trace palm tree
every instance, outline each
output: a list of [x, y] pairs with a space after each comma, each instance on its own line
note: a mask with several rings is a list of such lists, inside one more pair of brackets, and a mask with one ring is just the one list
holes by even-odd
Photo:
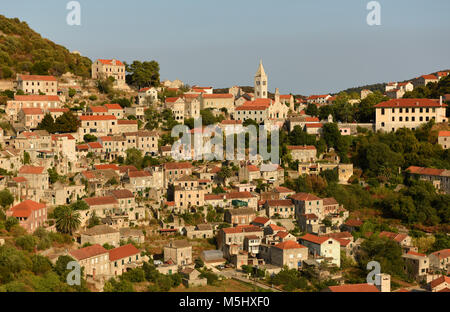
[[80, 214], [69, 207], [67, 207], [58, 217], [56, 223], [57, 230], [60, 232], [72, 235], [73, 231], [74, 231], [78, 229], [81, 223], [81, 219]]

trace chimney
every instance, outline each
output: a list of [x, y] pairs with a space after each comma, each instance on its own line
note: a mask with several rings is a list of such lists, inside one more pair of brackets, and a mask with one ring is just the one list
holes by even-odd
[[440, 106], [443, 106], [443, 98], [441, 94], [440, 99]]
[[279, 88], [276, 88], [275, 93], [275, 101], [276, 103], [280, 102], [280, 97]]
[[380, 284], [378, 285], [376, 285], [380, 292], [391, 292], [391, 277], [389, 274], [381, 273], [380, 274], [376, 274], [377, 282], [378, 280]]

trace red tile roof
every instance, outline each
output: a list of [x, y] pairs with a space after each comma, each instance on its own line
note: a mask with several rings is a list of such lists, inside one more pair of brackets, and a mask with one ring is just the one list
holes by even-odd
[[44, 111], [40, 108], [23, 108], [21, 109], [25, 115], [43, 115], [44, 113]]
[[35, 75], [19, 75], [20, 79], [24, 81], [57, 81], [57, 79], [53, 76]]
[[109, 110], [123, 110], [123, 109], [119, 104], [113, 103], [111, 104], [104, 104], [104, 107]]
[[439, 137], [450, 137], [450, 131], [440, 131], [438, 134]]
[[423, 257], [427, 257], [426, 255], [421, 253], [415, 252], [410, 250], [410, 251], [407, 252], [407, 256], [408, 255]]
[[446, 276], [442, 276], [438, 278], [437, 278], [430, 282], [430, 285], [432, 289], [444, 283], [450, 284], [450, 277]]
[[293, 249], [308, 248], [294, 241], [287, 241], [285, 242], [281, 242], [274, 246], [276, 248], [284, 250], [289, 249]]
[[106, 107], [102, 106], [91, 106], [89, 107], [92, 112], [99, 113], [106, 113], [108, 110], [107, 111]]
[[423, 75], [420, 77], [428, 80], [435, 80], [439, 79], [434, 75], [431, 75], [431, 74], [429, 75]]
[[86, 144], [90, 147], [88, 148], [95, 149], [102, 149], [103, 147], [101, 143], [99, 142], [90, 142]]
[[[380, 108], [386, 108], [407, 107], [439, 107], [441, 106], [439, 102], [435, 100], [429, 99], [411, 99], [407, 98], [409, 99], [392, 99], [388, 101], [383, 102], [376, 105], [373, 107]], [[445, 107], [448, 105], [444, 104], [442, 105]]]
[[165, 102], [168, 103], [173, 103], [177, 101], [177, 100], [181, 98], [179, 97], [169, 97], [165, 99]]
[[12, 207], [11, 210], [13, 213], [12, 215], [17, 218], [22, 217], [28, 218], [31, 214], [33, 211], [41, 209], [46, 207], [46, 205], [44, 204], [38, 203], [34, 201], [30, 200], [26, 200], [17, 205]]
[[81, 121], [97, 121], [110, 120], [114, 120], [118, 119], [114, 116], [112, 115], [94, 115], [96, 116], [88, 115], [83, 115], [79, 117]]
[[391, 239], [397, 242], [400, 242], [404, 240], [404, 239], [408, 236], [404, 234], [400, 234], [391, 232], [384, 231], [379, 234], [380, 237], [386, 237]]
[[18, 183], [27, 182], [27, 179], [24, 177], [13, 177], [12, 179], [13, 181]]
[[189, 169], [193, 167], [192, 164], [193, 163], [185, 162], [177, 163], [171, 162], [173, 163], [168, 163], [164, 164], [164, 166], [166, 170], [183, 169]]
[[122, 259], [129, 257], [134, 256], [140, 253], [140, 252], [134, 245], [130, 244], [128, 244], [108, 251], [109, 253], [109, 257], [110, 261], [114, 261]]
[[289, 197], [295, 200], [302, 201], [311, 201], [320, 200], [322, 199], [312, 194], [306, 193], [298, 193], [293, 195], [292, 195]]
[[352, 227], [359, 227], [363, 225], [363, 222], [360, 220], [354, 219], [352, 219], [345, 222], [345, 225]]
[[105, 248], [98, 244], [97, 244], [90, 246], [76, 250], [71, 250], [69, 253], [77, 260], [82, 260], [97, 256], [102, 254], [106, 254], [109, 252]]
[[222, 229], [224, 233], [228, 234], [232, 234], [248, 232], [261, 232], [262, 230], [260, 227], [252, 225], [241, 225], [231, 228], [224, 228]]
[[15, 95], [14, 100], [19, 101], [25, 102], [28, 101], [40, 102], [49, 101], [55, 101], [59, 102], [60, 100], [58, 96], [54, 95]]
[[439, 258], [440, 259], [444, 259], [450, 257], [450, 249], [442, 249], [444, 250], [440, 250], [432, 253], [432, 255], [433, 255]]
[[19, 171], [19, 174], [41, 174], [43, 173], [45, 168], [44, 167], [40, 167], [29, 165], [25, 165], [21, 167]]
[[294, 193], [292, 192], [296, 193], [294, 191], [290, 189], [285, 187], [279, 186], [280, 187], [275, 187], [274, 190], [275, 192], [282, 193]]
[[111, 194], [115, 197], [120, 199], [129, 198], [134, 198], [134, 196], [132, 192], [130, 190], [126, 189], [123, 189], [119, 190], [115, 190], [111, 191]]
[[98, 170], [106, 170], [111, 169], [117, 171], [115, 170], [119, 170], [119, 167], [115, 164], [100, 164], [98, 165], [94, 165], [95, 169]]
[[255, 223], [263, 225], [270, 221], [270, 219], [265, 217], [257, 217], [251, 222], [254, 223]]
[[[98, 61], [102, 63], [104, 65], [113, 65], [113, 61], [111, 58], [110, 60], [104, 59], [98, 59]], [[117, 60], [115, 60], [116, 62], [116, 66], [124, 66], [124, 65], [121, 61]]]
[[228, 98], [232, 98], [234, 97], [233, 94], [204, 94], [201, 96], [205, 99], [213, 99]]
[[266, 204], [267, 203], [269, 207], [276, 206], [282, 206], [284, 207], [293, 206], [293, 204], [291, 200], [266, 200]]
[[378, 288], [376, 286], [365, 283], [363, 284], [349, 284], [337, 286], [329, 286], [330, 291], [333, 292], [379, 292]]
[[106, 205], [113, 204], [118, 204], [117, 200], [112, 196], [105, 196], [101, 197], [97, 197], [85, 198], [84, 201], [90, 206]]
[[307, 234], [302, 237], [299, 238], [302, 240], [308, 241], [310, 242], [321, 245], [322, 244], [330, 239], [329, 237], [323, 237], [325, 236], [320, 237], [312, 234]]
[[138, 123], [138, 121], [136, 120], [118, 120], [118, 124], [121, 125], [137, 125]]
[[129, 177], [132, 178], [146, 177], [150, 177], [151, 175], [151, 173], [147, 171], [130, 171], [128, 174]]
[[423, 167], [411, 166], [406, 169], [409, 173], [416, 174], [425, 175], [440, 176], [443, 172], [447, 171], [444, 169], [426, 168]]

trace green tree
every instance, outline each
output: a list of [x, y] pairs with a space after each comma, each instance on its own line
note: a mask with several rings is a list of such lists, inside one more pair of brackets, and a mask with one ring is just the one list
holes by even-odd
[[73, 232], [78, 229], [81, 223], [81, 219], [80, 214], [69, 207], [65, 207], [57, 218], [56, 225], [57, 230], [62, 233], [66, 233], [72, 235]]
[[126, 80], [128, 84], [138, 88], [148, 87], [152, 86], [155, 87], [159, 86], [160, 80], [159, 70], [160, 70], [159, 64], [155, 61], [146, 61], [142, 62], [138, 61], [133, 61], [130, 65], [126, 64], [126, 69], [127, 73]]
[[3, 189], [5, 190], [0, 191], [0, 204], [3, 208], [7, 208], [8, 207], [14, 203], [14, 198], [10, 191], [7, 189]]
[[50, 133], [54, 133], [55, 131], [55, 121], [51, 115], [52, 114], [47, 113], [42, 120], [38, 127], [39, 130], [45, 130]]

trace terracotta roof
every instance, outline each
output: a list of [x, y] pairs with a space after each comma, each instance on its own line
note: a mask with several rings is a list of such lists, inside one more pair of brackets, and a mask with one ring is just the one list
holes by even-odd
[[285, 242], [281, 242], [274, 246], [276, 248], [284, 250], [289, 249], [293, 249], [308, 248], [294, 241], [287, 241]]
[[302, 240], [308, 241], [310, 242], [321, 245], [322, 244], [330, 239], [331, 238], [322, 236], [321, 237], [311, 234], [307, 234], [302, 237], [299, 238]]
[[349, 284], [337, 286], [329, 286], [330, 291], [333, 292], [379, 292], [378, 288], [376, 286], [365, 283], [363, 284]]
[[224, 194], [221, 195], [217, 194], [205, 194], [204, 197], [205, 202], [207, 200], [223, 200], [224, 198]]
[[146, 171], [130, 171], [128, 174], [129, 177], [132, 178], [147, 177], [151, 176], [151, 173]]
[[[409, 99], [392, 99], [388, 101], [383, 102], [376, 105], [373, 107], [380, 108], [386, 108], [407, 107], [439, 107], [441, 106], [439, 102], [435, 100], [429, 99], [411, 99], [407, 98]], [[444, 104], [442, 106], [446, 107], [448, 105]]]
[[442, 249], [444, 250], [440, 250], [432, 253], [432, 255], [438, 257], [440, 259], [444, 259], [450, 257], [450, 249]]
[[105, 113], [109, 110], [107, 110], [106, 107], [102, 106], [90, 106], [89, 109], [93, 112], [98, 113], [102, 112], [100, 113]]
[[285, 207], [289, 206], [293, 206], [293, 204], [291, 200], [268, 200], [265, 202], [269, 205], [267, 206], [281, 206]]
[[13, 177], [12, 179], [13, 181], [18, 183], [27, 182], [27, 179], [24, 177]]
[[130, 190], [126, 189], [121, 189], [123, 190], [115, 190], [111, 191], [111, 194], [116, 198], [122, 199], [127, 198], [134, 198], [134, 196], [132, 192]]
[[426, 175], [439, 176], [447, 170], [443, 169], [427, 168], [422, 167], [412, 166], [411, 166], [406, 169], [409, 173], [415, 174]]
[[335, 198], [324, 198], [323, 201], [323, 206], [336, 205], [338, 205], [338, 203]]
[[363, 222], [360, 220], [354, 219], [352, 219], [347, 221], [346, 220], [345, 225], [353, 227], [359, 227], [363, 225]]
[[33, 211], [41, 209], [47, 206], [44, 204], [38, 203], [34, 201], [30, 200], [26, 200], [17, 205], [12, 207], [11, 210], [13, 213], [12, 215], [15, 217], [24, 217], [28, 218], [31, 214]]
[[238, 226], [231, 228], [224, 228], [222, 229], [224, 233], [229, 234], [233, 234], [247, 232], [262, 232], [262, 230], [260, 227], [251, 225], [240, 225], [242, 226]]
[[114, 103], [112, 104], [104, 104], [104, 107], [108, 110], [123, 110], [123, 108], [118, 104]]
[[90, 147], [88, 148], [95, 149], [102, 149], [103, 147], [101, 143], [99, 142], [90, 142], [86, 144]]
[[137, 125], [138, 123], [138, 121], [136, 120], [118, 120], [118, 124], [121, 125]]
[[133, 256], [140, 253], [140, 252], [134, 245], [130, 244], [128, 244], [108, 251], [109, 253], [109, 257], [110, 261], [114, 261], [125, 258]]
[[439, 137], [450, 137], [450, 131], [440, 131], [438, 134]]
[[270, 221], [270, 219], [266, 217], [257, 217], [251, 222], [254, 223], [255, 223], [263, 225]]
[[53, 76], [35, 75], [19, 75], [20, 79], [24, 81], [57, 81], [57, 79]]
[[307, 220], [315, 220], [319, 219], [317, 215], [315, 214], [303, 214], [302, 216]]
[[166, 170], [183, 169], [188, 169], [193, 167], [192, 164], [193, 163], [185, 162], [177, 163], [171, 162], [173, 163], [165, 163], [164, 166]]
[[168, 103], [173, 103], [177, 101], [177, 100], [181, 98], [179, 97], [169, 97], [165, 99], [165, 102]]
[[274, 190], [275, 192], [282, 193], [290, 193], [294, 192], [294, 191], [290, 189], [285, 187], [279, 186], [280, 187], [275, 187]]
[[428, 80], [435, 80], [439, 79], [434, 75], [431, 75], [431, 74], [429, 75], [423, 75], [420, 77]]
[[98, 165], [94, 165], [95, 169], [98, 170], [109, 170], [107, 169], [116, 170], [114, 171], [119, 170], [119, 168], [116, 164], [100, 164]]
[[304, 125], [308, 128], [322, 128], [323, 126], [323, 124], [319, 123], [308, 123]]
[[89, 206], [106, 205], [112, 204], [116, 204], [118, 203], [116, 199], [112, 196], [104, 196], [102, 197], [97, 197], [85, 198], [84, 200]]
[[115, 116], [111, 115], [98, 115], [94, 116], [90, 115], [83, 115], [79, 117], [81, 121], [95, 121], [112, 120], [117, 120], [117, 118]]
[[233, 94], [204, 94], [201, 96], [205, 99], [213, 99], [228, 98], [232, 98], [234, 97]]
[[386, 237], [391, 239], [397, 242], [400, 242], [404, 240], [407, 236], [406, 234], [401, 234], [390, 232], [384, 231], [379, 234], [380, 237]]
[[242, 123], [242, 121], [240, 120], [224, 120], [220, 123], [223, 125], [241, 125]]
[[44, 111], [40, 108], [23, 108], [21, 109], [25, 115], [39, 115], [44, 114]]
[[286, 228], [285, 228], [281, 226], [279, 226], [275, 224], [271, 224], [267, 227], [271, 228], [274, 231], [286, 231]]
[[[108, 60], [106, 59], [98, 59], [99, 62], [105, 65], [113, 65], [113, 59]], [[124, 65], [121, 61], [117, 60], [115, 60], [116, 62], [116, 66], [124, 66]]]
[[105, 224], [101, 225], [98, 225], [91, 228], [86, 229], [82, 234], [92, 236], [97, 235], [101, 235], [115, 233], [119, 233], [119, 231], [107, 225], [103, 225]]
[[69, 109], [67, 108], [48, 108], [47, 111], [51, 113], [60, 113], [58, 112], [62, 113], [69, 112]]
[[69, 140], [75, 140], [75, 138], [70, 134], [55, 134], [51, 136], [52, 140], [52, 141], [56, 141], [60, 138], [67, 138]]
[[437, 278], [430, 282], [430, 285], [432, 289], [444, 283], [450, 284], [450, 277], [446, 276], [442, 276], [438, 278]]
[[261, 170], [256, 166], [254, 165], [248, 165], [247, 168], [249, 172], [257, 172]]
[[54, 95], [15, 95], [14, 100], [19, 101], [25, 102], [28, 101], [40, 102], [49, 101], [55, 101], [59, 102], [60, 100], [58, 96]]
[[29, 165], [25, 165], [21, 167], [19, 171], [19, 174], [41, 174], [43, 173], [45, 168], [44, 167], [40, 167]]
[[312, 194], [306, 193], [298, 193], [293, 195], [292, 195], [289, 197], [295, 200], [302, 201], [311, 201], [320, 200], [322, 199]]
[[108, 252], [105, 248], [98, 244], [97, 244], [90, 246], [76, 250], [72, 250], [69, 252], [75, 259], [80, 260], [81, 260], [108, 253]]
[[411, 251], [409, 251], [405, 254], [409, 255], [423, 257], [427, 257], [426, 255], [421, 253], [416, 252], [409, 250]]
[[352, 234], [349, 232], [335, 232], [337, 233], [332, 233], [324, 235], [322, 236], [329, 237], [336, 239], [344, 239], [353, 238]]
[[253, 198], [254, 196], [249, 192], [230, 192], [225, 195], [227, 199], [232, 199], [249, 198]]
[[125, 173], [129, 171], [138, 171], [138, 170], [135, 166], [131, 165], [123, 165], [125, 166], [120, 166], [119, 169], [120, 173]]

